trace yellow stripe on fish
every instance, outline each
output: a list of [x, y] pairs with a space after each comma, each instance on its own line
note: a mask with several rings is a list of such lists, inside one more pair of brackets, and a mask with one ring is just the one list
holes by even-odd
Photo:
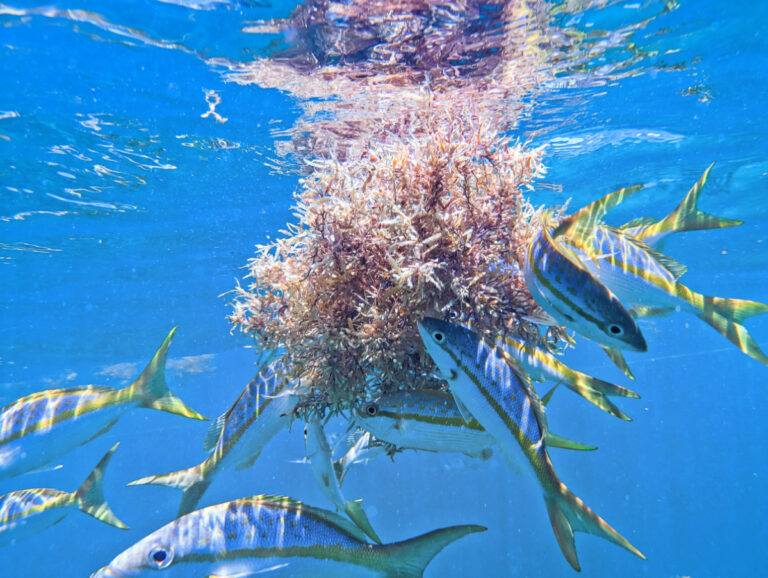
[[706, 322], [750, 357], [768, 365], [768, 358], [742, 324], [748, 317], [768, 313], [768, 304], [746, 300], [706, 296], [693, 291], [678, 280], [685, 270], [681, 264], [651, 248], [645, 243], [620, 230], [601, 224], [592, 214], [586, 214], [581, 210], [563, 220], [553, 235], [553, 241], [557, 244], [578, 252], [583, 256], [582, 261], [589, 271], [607, 287], [623, 302], [633, 307], [667, 310], [680, 309], [690, 312]]
[[534, 479], [542, 492], [553, 529], [563, 554], [574, 569], [580, 569], [574, 541], [574, 531], [592, 533], [623, 547], [639, 557], [645, 558], [640, 552], [583, 503], [560, 481], [548, 456], [546, 438], [546, 422], [541, 404], [527, 382], [527, 377], [516, 362], [510, 358], [496, 341], [487, 341], [466, 327], [431, 318], [425, 318], [417, 325], [424, 345], [454, 395], [461, 400], [468, 410], [495, 439], [502, 455], [511, 468]]
[[110, 429], [124, 412], [136, 407], [151, 408], [195, 419], [206, 419], [201, 415], [187, 406], [168, 389], [165, 379], [165, 367], [168, 351], [175, 331], [175, 327], [165, 339], [150, 362], [138, 378], [128, 386], [118, 390], [109, 387], [89, 386], [50, 390], [32, 394], [21, 398], [0, 409], [0, 479], [15, 476], [45, 465], [65, 453], [101, 435]]
[[0, 496], [0, 546], [32, 537], [60, 521], [73, 509], [78, 509], [99, 520], [121, 529], [128, 529], [112, 512], [103, 496], [102, 485], [105, 470], [109, 461], [119, 444], [113, 446], [103, 457], [79, 489], [73, 492], [67, 492], [46, 488], [29, 489], [16, 491]]

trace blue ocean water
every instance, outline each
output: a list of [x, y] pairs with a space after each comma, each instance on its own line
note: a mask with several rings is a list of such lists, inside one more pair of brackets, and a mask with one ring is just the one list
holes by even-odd
[[[25, 2], [0, 7], [0, 406], [35, 390], [90, 384], [123, 386], [136, 377], [172, 326], [179, 326], [170, 354], [168, 383], [187, 403], [212, 419], [227, 409], [255, 371], [251, 341], [230, 331], [228, 297], [256, 244], [275, 238], [291, 216], [298, 175], [273, 167], [274, 145], [302, 112], [289, 93], [226, 82], [214, 59], [249, 60], [269, 53], [280, 40], [241, 32], [248, 22], [290, 15], [294, 3], [65, 1], [54, 6]], [[532, 146], [547, 145], [547, 175], [531, 196], [533, 204], [580, 206], [621, 186], [644, 182], [645, 189], [610, 215], [616, 225], [639, 215], [662, 216], [674, 207], [711, 161], [716, 163], [702, 199], [703, 210], [746, 222], [740, 228], [680, 234], [664, 250], [687, 265], [686, 284], [705, 294], [768, 301], [768, 118], [764, 113], [768, 40], [760, 24], [768, 18], [766, 3], [686, 2], [603, 2], [555, 23], [584, 33], [584, 59], [558, 74], [558, 81], [530, 97], [517, 131]], [[647, 562], [585, 533], [576, 537], [583, 573], [592, 576], [755, 576], [764, 574], [768, 477], [765, 454], [768, 369], [743, 354], [694, 317], [680, 314], [642, 321], [650, 351], [626, 355], [637, 379], [632, 384], [588, 341], [567, 354], [569, 365], [638, 390], [643, 399], [621, 405], [635, 420], [622, 423], [563, 393], [548, 407], [550, 425], [560, 434], [600, 446], [589, 454], [552, 450], [553, 461], [566, 484], [644, 553]], [[430, 565], [427, 576], [569, 576], [573, 572], [560, 553], [536, 487], [510, 473], [497, 456], [484, 463], [461, 456], [406, 453], [353, 469], [343, 487], [347, 498], [363, 498], [371, 522], [385, 541], [401, 540], [442, 526], [473, 522], [489, 529], [446, 548]], [[76, 512], [35, 538], [1, 549], [0, 574], [18, 576], [86, 576], [134, 542], [175, 517], [179, 492], [161, 487], [124, 487], [138, 477], [185, 468], [203, 460], [207, 424], [148, 410], [134, 410], [104, 436], [60, 458], [55, 469], [0, 481], [0, 494], [29, 486], [74, 490], [113, 442], [122, 442], [107, 472], [105, 493], [113, 510], [132, 528], [122, 532]], [[302, 427], [298, 424], [274, 439], [252, 468], [220, 476], [205, 495], [204, 505], [259, 493], [283, 494], [329, 508], [305, 463]], [[768, 321], [757, 318], [746, 323], [758, 342], [768, 348]], [[219, 95], [216, 110], [227, 122], [206, 115], [212, 95]]]

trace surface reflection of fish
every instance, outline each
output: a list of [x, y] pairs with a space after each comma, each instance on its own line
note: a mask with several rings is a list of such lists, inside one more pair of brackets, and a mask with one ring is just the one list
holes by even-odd
[[575, 331], [579, 334], [606, 347], [636, 351], [647, 351], [647, 344], [632, 315], [609, 289], [587, 270], [582, 262], [568, 250], [554, 242], [551, 235], [548, 214], [542, 217], [543, 226], [530, 243], [524, 268], [525, 279], [530, 293], [540, 307], [559, 324]]
[[167, 388], [164, 372], [168, 350], [174, 334], [175, 327], [168, 335], [138, 379], [123, 389], [99, 386], [87, 386], [43, 391], [18, 399], [0, 410], [0, 479], [12, 477], [43, 466], [65, 453], [103, 434], [113, 427], [123, 413], [136, 407], [156, 409], [194, 419], [206, 419], [200, 414], [188, 407]]
[[162, 475], [148, 476], [129, 483], [128, 485], [142, 485], [147, 484], [168, 486], [181, 489], [183, 493], [178, 515], [183, 515], [193, 510], [217, 474], [228, 468], [240, 470], [251, 466], [269, 441], [282, 429], [290, 424], [298, 398], [286, 385], [280, 375], [280, 361], [278, 360], [262, 370], [246, 387], [232, 406], [212, 424], [205, 441], [204, 448], [211, 451], [209, 457], [198, 465], [182, 470]]
[[208, 507], [188, 514], [162, 527], [119, 554], [110, 564], [93, 574], [91, 578], [113, 578], [127, 576], [155, 576], [159, 571], [172, 576], [248, 576], [259, 572], [272, 576], [312, 576], [357, 577], [370, 576], [407, 578], [421, 576], [426, 566], [447, 545], [471, 533], [486, 531], [482, 526], [464, 525], [439, 529], [405, 541], [381, 546], [370, 544], [362, 531], [348, 520], [334, 513], [304, 505], [286, 498], [267, 496], [255, 496]]
[[307, 425], [305, 432], [307, 455], [312, 471], [321, 490], [324, 494], [339, 511], [343, 512], [375, 542], [381, 545], [381, 541], [370, 523], [366, 514], [359, 502], [347, 501], [342, 494], [339, 480], [334, 469], [331, 450], [322, 425], [318, 420], [312, 420]]
[[0, 546], [31, 537], [59, 522], [73, 509], [78, 509], [108, 524], [123, 529], [128, 529], [111, 511], [102, 493], [102, 483], [106, 466], [119, 444], [115, 444], [100, 461], [79, 489], [73, 492], [67, 492], [46, 488], [30, 489], [15, 491], [0, 497]]
[[425, 347], [452, 391], [495, 439], [502, 455], [513, 469], [534, 479], [542, 491], [552, 526], [563, 554], [574, 569], [580, 569], [574, 541], [574, 531], [594, 534], [623, 547], [636, 555], [645, 558], [640, 552], [574, 495], [558, 478], [547, 452], [546, 423], [540, 402], [531, 391], [524, 372], [506, 355], [501, 347], [489, 345], [470, 329], [432, 318], [425, 318], [418, 325]]
[[691, 290], [678, 280], [686, 271], [686, 267], [625, 232], [602, 224], [603, 214], [628, 196], [618, 191], [566, 217], [551, 234], [559, 246], [567, 246], [580, 253], [581, 260], [591, 273], [615, 293], [618, 298], [628, 305], [653, 311], [680, 310], [694, 314], [711, 326], [749, 356], [768, 366], [768, 359], [742, 323], [751, 316], [768, 313], [768, 304], [746, 300], [706, 296]]

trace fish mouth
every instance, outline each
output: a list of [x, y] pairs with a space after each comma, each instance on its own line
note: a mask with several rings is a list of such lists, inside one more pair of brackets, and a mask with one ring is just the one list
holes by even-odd
[[631, 340], [624, 341], [628, 349], [632, 351], [639, 352], [647, 352], [648, 346], [646, 341], [642, 333], [638, 327], [638, 331], [632, 336]]

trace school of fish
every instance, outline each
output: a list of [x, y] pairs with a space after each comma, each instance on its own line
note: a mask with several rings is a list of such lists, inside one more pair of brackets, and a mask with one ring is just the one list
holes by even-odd
[[[462, 525], [440, 528], [399, 542], [383, 543], [358, 500], [347, 500], [341, 488], [351, 466], [403, 451], [454, 452], [483, 461], [496, 454], [541, 493], [554, 536], [568, 565], [580, 571], [574, 533], [592, 533], [644, 559], [639, 550], [569, 490], [560, 479], [548, 454], [552, 447], [588, 452], [598, 448], [550, 433], [545, 409], [560, 383], [614, 418], [631, 421], [615, 400], [640, 398], [634, 391], [572, 369], [551, 352], [510, 332], [477, 331], [470, 320], [424, 317], [416, 327], [443, 389], [408, 390], [382, 395], [348, 411], [349, 437], [342, 441], [343, 455], [336, 459], [321, 416], [310, 417], [304, 427], [306, 460], [332, 511], [278, 496], [256, 495], [199, 508], [206, 491], [219, 474], [251, 467], [272, 438], [295, 421], [301, 395], [295, 384], [282, 379], [280, 358], [264, 365], [225, 413], [213, 422], [202, 445], [210, 454], [203, 462], [183, 470], [162, 474], [149, 473], [127, 485], [162, 485], [182, 490], [177, 517], [131, 546], [91, 576], [98, 578], [148, 575], [230, 577], [258, 575], [418, 577], [443, 548], [468, 535], [486, 531], [481, 525]], [[640, 190], [640, 185], [618, 190], [563, 218], [544, 210], [540, 228], [528, 247], [523, 272], [529, 292], [542, 311], [530, 321], [563, 327], [598, 344], [627, 376], [634, 379], [621, 351], [646, 352], [649, 346], [641, 330], [642, 318], [685, 311], [700, 318], [753, 359], [768, 365], [768, 359], [743, 324], [749, 317], [768, 312], [767, 303], [701, 295], [679, 281], [687, 267], [660, 251], [666, 238], [673, 233], [737, 226], [742, 222], [706, 214], [698, 208], [699, 197], [712, 168], [711, 164], [673, 212], [663, 219], [642, 217], [615, 228], [602, 221], [607, 212]], [[196, 420], [206, 419], [172, 393], [165, 382], [165, 367], [174, 327], [139, 377], [124, 389], [88, 386], [49, 390], [22, 397], [0, 409], [0, 480], [39, 470], [79, 446], [107, 433], [126, 411], [145, 407]], [[35, 537], [76, 509], [116, 528], [128, 529], [109, 507], [103, 493], [104, 471], [118, 448], [117, 441], [75, 492], [45, 488], [23, 489], [0, 496], [0, 548]], [[540, 397], [533, 382], [550, 382], [554, 386]]]

